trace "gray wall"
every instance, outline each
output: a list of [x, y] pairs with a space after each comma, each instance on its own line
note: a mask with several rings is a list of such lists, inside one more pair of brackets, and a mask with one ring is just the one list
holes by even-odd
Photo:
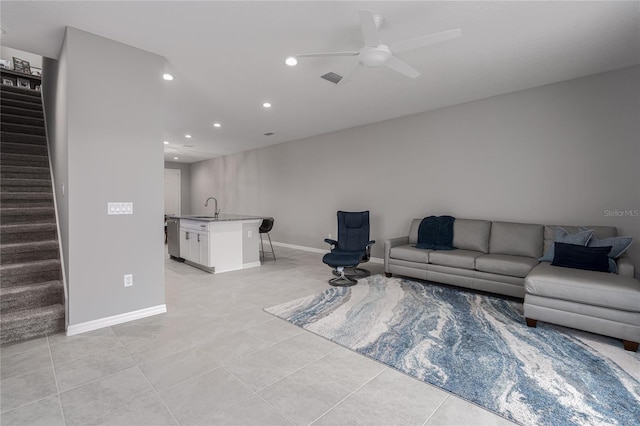
[[[164, 304], [163, 243], [163, 86], [161, 77], [165, 59], [156, 55], [72, 28], [67, 28], [62, 53], [56, 66], [55, 77], [48, 76], [43, 89], [46, 96], [48, 133], [52, 136], [52, 154], [65, 257], [69, 296], [69, 324], [74, 325], [89, 321]], [[107, 201], [129, 201], [134, 203], [134, 215], [107, 216]], [[132, 273], [134, 278], [134, 287], [123, 288], [123, 275]], [[61, 191], [62, 184], [66, 186], [65, 197]]]
[[181, 208], [181, 214], [186, 215], [190, 214], [191, 208], [191, 177], [190, 164], [186, 163], [169, 162], [165, 161], [164, 166], [165, 169], [178, 169], [181, 171], [180, 176], [180, 194], [181, 198], [180, 202]]
[[629, 253], [640, 271], [640, 217], [606, 215], [605, 210], [640, 210], [640, 134], [638, 125], [640, 68], [637, 66], [463, 104], [192, 164], [192, 214], [205, 213], [197, 201], [212, 195], [218, 197], [223, 212], [269, 215], [276, 217], [272, 237], [276, 241], [318, 248], [327, 248], [323, 241], [327, 234], [336, 232], [335, 210], [372, 210], [372, 237], [378, 241], [373, 250], [373, 256], [383, 257], [383, 239], [407, 234], [411, 218], [435, 214], [450, 214], [457, 217], [553, 224], [613, 225], [637, 239]]

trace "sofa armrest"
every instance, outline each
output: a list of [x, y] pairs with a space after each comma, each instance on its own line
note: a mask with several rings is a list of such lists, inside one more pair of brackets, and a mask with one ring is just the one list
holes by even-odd
[[618, 271], [618, 275], [627, 277], [634, 278], [635, 270], [634, 266], [631, 260], [627, 254], [623, 255], [616, 260]]
[[405, 245], [409, 243], [409, 236], [405, 236], [401, 237], [398, 237], [385, 240], [384, 249], [384, 266], [385, 272], [388, 272], [388, 266], [389, 256], [391, 248], [402, 245]]

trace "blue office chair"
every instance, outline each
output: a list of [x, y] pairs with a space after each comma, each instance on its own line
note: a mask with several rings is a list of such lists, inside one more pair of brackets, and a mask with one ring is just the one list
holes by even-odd
[[328, 281], [330, 284], [336, 286], [351, 286], [357, 284], [356, 278], [361, 278], [370, 275], [370, 271], [356, 267], [361, 263], [367, 262], [370, 257], [370, 250], [375, 241], [369, 239], [370, 226], [369, 219], [369, 211], [357, 212], [351, 212], [337, 211], [338, 227], [338, 240], [326, 239], [324, 241], [331, 245], [331, 252], [326, 254], [323, 258], [323, 262], [335, 269], [334, 274], [338, 276]]

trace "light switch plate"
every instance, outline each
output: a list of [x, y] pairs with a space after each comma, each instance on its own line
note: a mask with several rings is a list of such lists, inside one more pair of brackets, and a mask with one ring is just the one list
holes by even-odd
[[131, 274], [127, 274], [125, 275], [124, 276], [124, 287], [129, 287], [133, 285], [133, 275]]
[[133, 202], [108, 202], [108, 207], [107, 211], [108, 215], [116, 215], [129, 214], [133, 214]]

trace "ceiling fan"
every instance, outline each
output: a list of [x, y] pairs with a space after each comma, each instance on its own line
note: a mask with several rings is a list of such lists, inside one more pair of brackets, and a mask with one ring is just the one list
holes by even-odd
[[449, 40], [461, 36], [461, 30], [457, 29], [425, 35], [397, 42], [389, 46], [382, 44], [377, 32], [384, 19], [379, 15], [374, 15], [370, 10], [360, 10], [359, 15], [360, 24], [365, 46], [357, 51], [332, 52], [297, 54], [295, 58], [311, 57], [356, 56], [358, 61], [355, 67], [344, 75], [337, 84], [341, 85], [347, 82], [365, 66], [376, 67], [383, 65], [410, 78], [415, 78], [419, 76], [420, 72], [395, 56], [395, 54], [412, 50]]

